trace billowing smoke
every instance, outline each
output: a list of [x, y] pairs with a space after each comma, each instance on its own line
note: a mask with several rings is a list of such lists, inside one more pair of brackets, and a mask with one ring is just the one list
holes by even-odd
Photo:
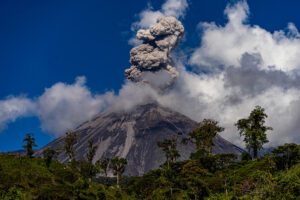
[[[143, 41], [143, 44], [133, 48], [130, 53], [130, 61], [131, 67], [125, 70], [126, 79], [136, 82], [141, 82], [152, 83], [153, 74], [149, 74], [149, 72], [155, 73], [157, 75], [164, 78], [159, 79], [167, 81], [153, 86], [164, 87], [171, 85], [177, 77], [178, 73], [176, 70], [175, 65], [171, 57], [171, 52], [177, 45], [179, 41], [183, 36], [184, 32], [184, 28], [180, 21], [173, 17], [159, 17], [156, 24], [151, 25], [149, 29], [142, 29], [138, 31], [136, 37], [138, 39]], [[169, 76], [169, 78], [165, 78]]]
[[[135, 34], [140, 29], [147, 29], [151, 26], [149, 25], [155, 24], [158, 18], [163, 16], [167, 17], [171, 16], [176, 18], [177, 19], [183, 19], [185, 15], [186, 11], [188, 7], [188, 3], [187, 0], [166, 0], [159, 10], [153, 10], [153, 8], [149, 2], [147, 8], [139, 13], [138, 16], [139, 19], [132, 24], [131, 29]], [[134, 34], [130, 39], [129, 38], [128, 44], [134, 46], [140, 45], [142, 43], [141, 40], [136, 39], [136, 35]]]

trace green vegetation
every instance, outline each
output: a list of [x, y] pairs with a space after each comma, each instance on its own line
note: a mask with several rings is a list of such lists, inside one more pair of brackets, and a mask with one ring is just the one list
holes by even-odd
[[[0, 199], [9, 200], [45, 200], [65, 199], [78, 200], [120, 200], [186, 200], [190, 199], [203, 200], [263, 200], [267, 199], [278, 200], [300, 200], [300, 145], [291, 143], [279, 146], [270, 153], [257, 159], [255, 155], [255, 147], [259, 151], [267, 140], [266, 130], [271, 130], [263, 124], [266, 117], [262, 108], [256, 107], [251, 113], [248, 119], [239, 120], [237, 124], [241, 135], [248, 138], [244, 140], [252, 151], [253, 159], [250, 153], [243, 152], [238, 162], [236, 155], [230, 154], [211, 154], [211, 148], [213, 144], [212, 138], [219, 132], [224, 130], [215, 120], [205, 120], [199, 123], [191, 133], [182, 142], [193, 142], [197, 147], [195, 152], [190, 155], [190, 159], [183, 161], [178, 161], [179, 154], [177, 148], [179, 136], [173, 136], [157, 143], [163, 151], [167, 161], [158, 169], [152, 170], [141, 177], [121, 177], [127, 165], [126, 159], [115, 156], [111, 158], [103, 157], [93, 164], [96, 147], [92, 141], [89, 142], [86, 160], [77, 161], [72, 147], [76, 144], [76, 134], [68, 132], [65, 137], [64, 151], [69, 155], [70, 161], [67, 165], [55, 160], [60, 151], [49, 149], [45, 149], [43, 158], [34, 157], [30, 154], [23, 156], [18, 155], [0, 154]], [[32, 141], [31, 151], [34, 143], [32, 135], [26, 135], [25, 141]], [[112, 172], [117, 178], [107, 178], [108, 172]], [[105, 176], [96, 177], [97, 173]]]
[[60, 153], [56, 151], [51, 148], [47, 148], [43, 153], [44, 159], [45, 159], [45, 163], [47, 167], [50, 167], [51, 161], [52, 163], [53, 158], [57, 158], [55, 157]]
[[121, 175], [124, 173], [126, 165], [127, 165], [127, 160], [125, 158], [121, 158], [117, 156], [116, 156], [114, 157], [110, 160], [109, 168], [110, 167], [112, 169], [113, 175], [117, 176], [117, 186], [120, 187]]
[[34, 155], [33, 147], [34, 147], [38, 146], [35, 143], [35, 139], [33, 137], [33, 133], [27, 133], [23, 141], [23, 142], [27, 142], [26, 143], [23, 147], [26, 151], [28, 157], [32, 158], [33, 153]]
[[240, 136], [244, 136], [244, 142], [246, 143], [246, 147], [250, 153], [251, 148], [253, 151], [253, 155], [254, 159], [257, 159], [258, 153], [258, 151], [262, 148], [263, 144], [269, 142], [267, 138], [266, 131], [271, 130], [273, 129], [264, 125], [265, 121], [265, 118], [267, 118], [267, 114], [265, 114], [264, 109], [259, 106], [256, 106], [254, 110], [250, 113], [250, 116], [246, 119], [241, 119], [235, 124], [240, 132]]
[[224, 131], [224, 128], [219, 126], [217, 121], [210, 119], [204, 119], [203, 121], [197, 124], [197, 125], [192, 132], [189, 133], [189, 138], [185, 141], [189, 141], [196, 145], [197, 152], [202, 151], [204, 154], [211, 155], [212, 151], [213, 142], [213, 138], [215, 137], [218, 132], [220, 132]]
[[165, 139], [161, 142], [159, 142], [157, 143], [158, 147], [160, 147], [165, 154], [166, 158], [166, 163], [167, 161], [168, 170], [170, 167], [170, 162], [174, 163], [178, 157], [180, 157], [178, 150], [176, 149], [177, 147], [177, 137], [174, 137], [174, 136], [170, 139]]
[[69, 129], [66, 133], [66, 135], [64, 139], [65, 144], [63, 148], [64, 150], [67, 154], [69, 158], [69, 163], [70, 163], [74, 160], [76, 155], [73, 149], [73, 147], [77, 142], [77, 136], [78, 134], [74, 132], [73, 132], [70, 130]]
[[114, 186], [107, 187], [107, 186], [93, 182], [90, 182], [81, 175], [79, 171], [67, 165], [60, 163], [56, 160], [53, 160], [48, 168], [43, 158], [33, 158], [31, 159], [25, 156], [18, 156], [14, 155], [0, 154], [0, 161], [1, 165], [0, 176], [0, 199], [9, 200], [34, 200], [32, 199], [50, 200], [89, 199], [131, 199], [124, 191]]
[[108, 180], [107, 175], [108, 177], [107, 171], [110, 161], [110, 159], [105, 157], [102, 157], [101, 159], [97, 161], [95, 165], [97, 166], [95, 166], [96, 168], [98, 173], [100, 174], [104, 174], [105, 176], [105, 182], [103, 182], [107, 185], [108, 184]]

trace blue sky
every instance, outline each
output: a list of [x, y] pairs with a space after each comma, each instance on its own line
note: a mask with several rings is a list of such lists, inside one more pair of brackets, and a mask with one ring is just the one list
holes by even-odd
[[[133, 47], [127, 43], [134, 33], [130, 30], [132, 23], [139, 20], [138, 14], [150, 4], [154, 10], [158, 10], [165, 1], [158, 0], [148, 1], [129, 0], [93, 1], [58, 1], [54, 0], [42, 1], [22, 1], [11, 0], [0, 2], [0, 100], [4, 101], [13, 96], [19, 97], [23, 95], [34, 101], [48, 88], [59, 82], [73, 84], [76, 77], [85, 76], [87, 80], [86, 85], [93, 95], [115, 90], [117, 93], [124, 83], [124, 70], [129, 67], [129, 51]], [[228, 21], [223, 11], [228, 3], [233, 4], [239, 1], [211, 0], [188, 0], [189, 5], [184, 18], [180, 18], [185, 28], [185, 38], [181, 43], [179, 48], [190, 58], [195, 48], [199, 47], [202, 33], [197, 26], [199, 22], [214, 22], [222, 27]], [[293, 22], [296, 27], [300, 27], [299, 1], [267, 0], [248, 0], [250, 11], [247, 24], [258, 25], [269, 32], [277, 30], [284, 30], [289, 22]], [[20, 149], [22, 145], [22, 140], [27, 132], [33, 132], [40, 148], [56, 137], [41, 129], [41, 123], [38, 117], [29, 115], [19, 117], [6, 123], [6, 127], [0, 132], [0, 151], [7, 151]], [[187, 62], [186, 66], [193, 67], [193, 62]]]

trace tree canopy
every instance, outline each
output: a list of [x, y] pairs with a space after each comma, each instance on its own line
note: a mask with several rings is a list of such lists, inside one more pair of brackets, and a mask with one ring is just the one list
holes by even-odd
[[269, 116], [265, 113], [265, 109], [259, 106], [256, 106], [251, 112], [248, 118], [246, 118], [238, 120], [235, 126], [237, 126], [240, 136], [244, 136], [244, 142], [246, 143], [246, 147], [250, 153], [251, 148], [253, 151], [253, 157], [257, 160], [258, 152], [262, 148], [265, 143], [269, 142], [267, 138], [266, 132], [269, 130], [273, 130], [272, 127], [269, 127], [265, 125], [265, 119]]
[[115, 157], [111, 158], [109, 166], [111, 168], [114, 175], [117, 176], [117, 184], [119, 188], [120, 185], [120, 180], [121, 176], [124, 172], [127, 164], [127, 160], [125, 158], [121, 158], [117, 156], [113, 156]]
[[197, 151], [201, 151], [205, 154], [211, 155], [210, 154], [212, 153], [213, 139], [216, 135], [218, 133], [224, 131], [224, 128], [218, 125], [218, 122], [214, 120], [210, 119], [204, 119], [203, 121], [197, 124], [193, 131], [189, 133], [189, 137], [188, 140], [194, 144], [196, 144]]

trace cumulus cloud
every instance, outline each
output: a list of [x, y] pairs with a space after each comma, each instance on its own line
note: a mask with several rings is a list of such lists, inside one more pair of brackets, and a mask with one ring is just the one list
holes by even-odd
[[[234, 124], [240, 119], [247, 117], [257, 104], [266, 109], [266, 112], [269, 116], [266, 121], [267, 125], [271, 126], [275, 129], [267, 134], [270, 142], [267, 146], [273, 146], [290, 142], [300, 143], [298, 133], [300, 114], [300, 92], [298, 86], [289, 86], [274, 84], [270, 80], [267, 87], [263, 88], [264, 92], [258, 92], [254, 90], [253, 94], [249, 94], [242, 90], [243, 84], [238, 90], [236, 85], [232, 86], [228, 85], [228, 78], [225, 78], [227, 71], [221, 73], [213, 74], [198, 74], [188, 71], [182, 66], [177, 66], [180, 74], [173, 88], [164, 93], [160, 93], [151, 86], [144, 84], [139, 84], [127, 83], [121, 90], [117, 101], [123, 105], [122, 109], [129, 109], [137, 105], [147, 103], [154, 101], [162, 105], [170, 108], [186, 115], [196, 121], [200, 121], [206, 118], [210, 118], [218, 120], [225, 129], [221, 135], [225, 138], [234, 143], [243, 147], [243, 143]], [[293, 81], [293, 79], [289, 79], [285, 74], [286, 82]], [[252, 89], [245, 89], [248, 90], [252, 91]]]
[[167, 0], [162, 6], [162, 12], [164, 15], [165, 16], [172, 16], [176, 18], [184, 17], [186, 9], [188, 8], [188, 4], [186, 0]]
[[140, 13], [139, 16], [140, 20], [132, 24], [132, 29], [133, 31], [143, 28], [145, 29], [150, 27], [149, 26], [155, 23], [158, 17], [164, 16], [164, 14], [160, 11], [152, 11], [152, 7], [148, 5], [148, 8]]
[[[282, 144], [286, 142], [300, 142], [298, 135], [298, 125], [300, 102], [299, 72], [300, 66], [300, 60], [297, 58], [300, 52], [300, 42], [298, 28], [292, 23], [288, 23], [287, 28], [272, 33], [256, 25], [250, 25], [248, 21], [250, 10], [246, 1], [240, 1], [235, 4], [227, 6], [224, 12], [227, 17], [228, 21], [224, 26], [218, 25], [213, 22], [201, 22], [199, 26], [202, 33], [201, 38], [201, 44], [193, 53], [189, 62], [199, 73], [195, 73], [189, 72], [184, 69], [180, 72], [180, 94], [185, 94], [186, 102], [195, 109], [190, 109], [180, 105], [180, 102], [171, 103], [171, 106], [198, 121], [206, 117], [210, 117], [218, 120], [224, 125], [226, 129], [223, 136], [237, 144], [242, 144], [236, 129], [233, 125], [240, 118], [247, 117], [255, 105], [260, 105], [265, 108], [268, 115], [267, 123], [275, 129], [269, 133], [270, 145], [275, 145]], [[177, 97], [171, 98], [176, 101]]]
[[0, 127], [3, 131], [7, 123], [15, 121], [18, 117], [37, 116], [41, 122], [41, 127], [43, 131], [50, 133], [56, 136], [59, 136], [65, 133], [66, 129], [73, 129], [81, 123], [91, 118], [105, 108], [113, 97], [113, 93], [109, 92], [102, 95], [92, 94], [90, 90], [86, 87], [85, 82], [86, 82], [85, 77], [77, 77], [75, 83], [71, 84], [68, 84], [60, 82], [55, 84], [49, 88], [46, 88], [44, 93], [37, 98], [31, 99], [24, 97], [9, 97], [6, 99], [0, 101]]
[[8, 97], [4, 100], [0, 100], [0, 131], [1, 131], [6, 128], [6, 126], [9, 122], [13, 122], [18, 118], [23, 116], [27, 116], [31, 115], [35, 107], [35, 104], [29, 99], [24, 96], [14, 97], [15, 96], [12, 96]]
[[262, 93], [252, 96], [246, 95], [236, 90], [236, 88], [226, 86], [223, 72], [216, 75], [199, 75], [183, 70], [180, 74], [177, 88], [162, 96], [158, 96], [158, 101], [162, 104], [180, 112], [188, 116], [197, 121], [201, 121], [205, 118], [212, 118], [217, 120], [225, 127], [225, 131], [221, 135], [234, 143], [242, 146], [243, 144], [234, 125], [238, 119], [247, 117], [251, 111], [256, 105], [260, 105], [265, 108], [268, 115], [267, 124], [273, 127], [275, 130], [268, 134], [271, 142], [267, 145], [275, 145], [282, 144], [285, 142], [300, 142], [297, 133], [298, 129], [291, 127], [298, 127], [298, 123], [294, 118], [298, 119], [299, 113], [297, 113], [297, 109], [291, 109], [291, 104], [295, 107], [300, 106], [299, 103], [300, 94], [298, 88], [290, 88], [286, 89], [276, 85], [272, 85]]
[[228, 88], [233, 87], [237, 92], [241, 92], [243, 96], [244, 95], [253, 96], [258, 95], [264, 92], [270, 88], [274, 86], [288, 89], [291, 88], [299, 88], [300, 84], [300, 78], [297, 74], [292, 76], [280, 70], [273, 69], [276, 67], [271, 67], [267, 70], [263, 69], [260, 69], [261, 64], [262, 66], [263, 61], [260, 54], [250, 54], [246, 53], [242, 55], [239, 68], [231, 66], [226, 68], [224, 75], [225, 86]]
[[216, 70], [225, 66], [238, 66], [242, 55], [247, 52], [251, 54], [258, 53], [261, 55], [263, 62], [259, 67], [266, 70], [269, 66], [273, 66], [278, 70], [291, 73], [300, 66], [300, 61], [298, 57], [300, 51], [300, 40], [298, 31], [296, 27], [293, 23], [289, 23], [285, 30], [279, 30], [272, 33], [256, 25], [252, 25], [248, 24], [249, 8], [246, 1], [241, 1], [233, 5], [227, 6], [225, 13], [228, 19], [228, 23], [223, 26], [217, 25], [213, 22], [203, 22], [198, 25], [203, 32], [202, 36], [201, 45], [193, 54], [190, 60], [190, 64], [202, 67], [206, 66], [211, 70]]
[[44, 131], [48, 132], [53, 133], [58, 136], [64, 133], [67, 128], [74, 128], [83, 122], [89, 119], [100, 112], [102, 110], [107, 107], [108, 103], [113, 96], [113, 93], [107, 93], [103, 95], [97, 95], [92, 94], [90, 90], [85, 85], [86, 82], [85, 77], [77, 77], [74, 84], [57, 83], [51, 87], [46, 89], [44, 93], [39, 97], [36, 103], [37, 105], [36, 113], [41, 121], [41, 127]]

